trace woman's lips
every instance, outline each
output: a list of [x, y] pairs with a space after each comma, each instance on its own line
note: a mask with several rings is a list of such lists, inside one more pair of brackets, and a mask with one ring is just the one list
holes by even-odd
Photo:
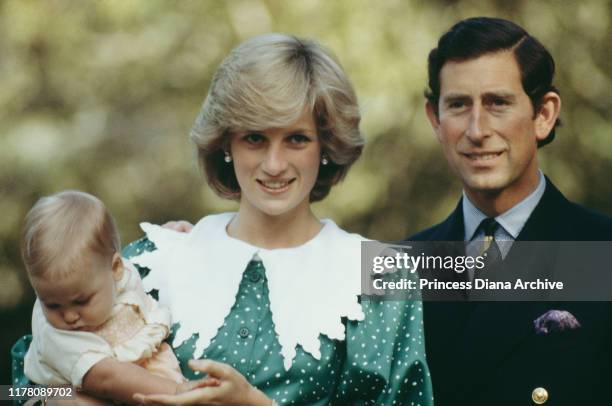
[[272, 194], [279, 194], [283, 193], [289, 189], [290, 184], [294, 182], [295, 178], [285, 180], [265, 180], [257, 179], [258, 184], [260, 185], [265, 192]]

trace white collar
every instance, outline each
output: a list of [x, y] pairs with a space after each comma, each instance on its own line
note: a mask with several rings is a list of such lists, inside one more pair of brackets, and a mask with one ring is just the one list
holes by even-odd
[[[268, 281], [270, 308], [281, 348], [285, 369], [289, 369], [296, 354], [295, 346], [299, 344], [315, 358], [320, 359], [319, 334], [324, 334], [333, 339], [344, 340], [345, 328], [341, 321], [342, 316], [352, 320], [364, 320], [364, 314], [358, 301], [361, 288], [360, 276], [361, 248], [363, 237], [343, 231], [331, 220], [323, 220], [324, 226], [317, 236], [299, 247], [267, 250], [227, 236], [226, 227], [236, 213], [224, 213], [203, 217], [189, 234], [180, 233], [147, 223], [142, 223], [141, 227], [158, 249], [132, 258], [133, 262], [150, 269], [150, 273], [144, 280], [145, 290], [158, 289], [160, 303], [170, 307], [174, 322], [179, 322], [181, 326], [175, 337], [175, 347], [196, 333], [200, 335], [193, 355], [198, 358], [208, 346], [233, 306], [243, 272], [256, 254], [264, 264]], [[300, 324], [294, 321], [300, 315]]]
[[[512, 240], [516, 240], [522, 229], [533, 211], [538, 204], [544, 193], [546, 186], [546, 180], [541, 170], [538, 170], [539, 176], [539, 182], [536, 188], [530, 194], [517, 204], [505, 212], [495, 217], [495, 219], [501, 226]], [[465, 234], [465, 240], [470, 241], [476, 237], [476, 233], [481, 221], [489, 217], [473, 204], [463, 190], [463, 211]]]

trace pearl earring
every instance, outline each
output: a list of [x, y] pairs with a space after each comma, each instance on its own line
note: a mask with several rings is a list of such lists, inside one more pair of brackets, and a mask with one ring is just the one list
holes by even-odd
[[322, 165], [326, 165], [330, 162], [329, 161], [326, 155], [322, 155], [321, 163]]
[[228, 151], [224, 151], [224, 160], [227, 164], [228, 163], [232, 162], [232, 158], [229, 152]]

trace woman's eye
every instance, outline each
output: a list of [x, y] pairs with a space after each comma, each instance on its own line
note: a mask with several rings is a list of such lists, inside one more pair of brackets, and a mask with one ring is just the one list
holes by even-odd
[[310, 138], [305, 135], [301, 134], [293, 134], [287, 138], [291, 144], [303, 144], [307, 143], [311, 141]]
[[59, 305], [57, 304], [45, 304], [45, 306], [47, 309], [54, 310], [59, 308]]
[[80, 300], [76, 300], [74, 303], [77, 305], [86, 305], [89, 301], [90, 299], [88, 298], [86, 299]]
[[259, 144], [264, 141], [264, 137], [262, 134], [256, 133], [248, 133], [250, 134], [246, 134], [243, 138], [243, 140], [250, 144], [255, 145]]

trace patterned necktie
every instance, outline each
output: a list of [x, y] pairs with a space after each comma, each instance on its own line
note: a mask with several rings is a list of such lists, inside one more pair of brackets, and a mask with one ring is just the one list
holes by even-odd
[[486, 268], [490, 269], [494, 267], [502, 261], [502, 257], [500, 249], [495, 239], [495, 232], [500, 226], [494, 218], [485, 218], [479, 226], [484, 232], [485, 236], [482, 254], [486, 258], [485, 260]]

